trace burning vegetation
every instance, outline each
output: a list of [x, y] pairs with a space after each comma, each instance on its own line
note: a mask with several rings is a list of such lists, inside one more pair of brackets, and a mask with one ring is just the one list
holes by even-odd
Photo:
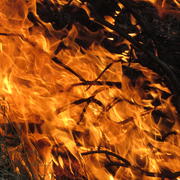
[[180, 31], [180, 1], [174, 0], [68, 0], [0, 0], [0, 113], [0, 179], [65, 180], [80, 179], [99, 180], [125, 180], [129, 179], [136, 180], [165, 180], [169, 179], [178, 180], [180, 176], [180, 87], [180, 43], [179, 39]]

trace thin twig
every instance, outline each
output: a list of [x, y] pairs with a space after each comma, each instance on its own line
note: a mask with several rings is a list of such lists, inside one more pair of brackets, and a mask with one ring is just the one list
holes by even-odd
[[116, 88], [120, 89], [122, 85], [121, 82], [107, 81], [85, 81], [85, 82], [73, 84], [71, 87], [79, 86], [83, 85], [81, 86], [85, 85], [83, 86], [90, 85], [101, 86], [105, 85], [111, 87], [118, 87]]
[[92, 94], [93, 95], [88, 98], [83, 99], [85, 98], [82, 99], [82, 100], [78, 100], [73, 103], [75, 104], [79, 104], [80, 102], [81, 101], [86, 102], [86, 104], [83, 109], [80, 115], [80, 120], [76, 123], [78, 124], [83, 120], [84, 116], [84, 114], [85, 114], [90, 103], [92, 102], [96, 104], [101, 107], [102, 107], [103, 111], [105, 108], [105, 107], [101, 101], [95, 98], [96, 95], [104, 89], [105, 88], [101, 88], [97, 90]]
[[86, 103], [87, 102], [84, 108], [83, 109], [81, 114], [80, 115], [80, 119], [77, 124], [78, 124], [83, 120], [84, 116], [84, 114], [85, 114], [90, 103], [92, 102], [96, 104], [104, 109], [104, 107], [103, 103], [99, 100], [95, 99], [94, 96], [90, 96], [92, 97], [86, 99]]
[[56, 57], [53, 57], [52, 60], [57, 64], [63, 67], [77, 77], [78, 77], [79, 80], [84, 82], [85, 81], [86, 81], [82, 76], [77, 73], [68, 66], [66, 65]]
[[117, 97], [114, 97], [116, 98], [112, 98], [114, 99], [106, 106], [105, 111], [108, 112], [112, 107], [118, 103], [123, 101], [124, 100]]
[[106, 156], [109, 155], [107, 156], [112, 156], [123, 162], [123, 163], [109, 161], [111, 162], [106, 164], [106, 165], [113, 166], [123, 167], [127, 168], [131, 168], [132, 170], [139, 171], [140, 173], [150, 177], [156, 177], [165, 178], [169, 178], [171, 179], [176, 178], [180, 176], [180, 171], [175, 172], [171, 172], [170, 170], [163, 171], [162, 173], [150, 172], [142, 169], [136, 166], [131, 165], [131, 163], [129, 161], [122, 157], [114, 153], [107, 150], [99, 150], [95, 151], [90, 151], [82, 153], [81, 154], [82, 156], [96, 154], [105, 154]]
[[123, 162], [124, 162], [124, 163], [127, 167], [131, 165], [129, 161], [128, 161], [122, 157], [110, 151], [106, 150], [97, 150], [95, 151], [90, 151], [82, 153], [81, 154], [82, 156], [96, 154], [105, 154], [111, 156], [112, 156]]
[[120, 28], [118, 25], [113, 25], [110, 23], [106, 21], [102, 18], [96, 15], [95, 20], [98, 23], [109, 28], [116, 32], [120, 35], [122, 36], [129, 41], [133, 45], [135, 49], [139, 49], [140, 50], [150, 57], [151, 59], [152, 60], [162, 67], [163, 71], [168, 74], [168, 77], [166, 79], [169, 84], [172, 91], [172, 92], [177, 93], [179, 93], [180, 91], [180, 87], [179, 82], [176, 77], [174, 73], [169, 67], [167, 64], [162, 61], [156, 56], [141, 44], [129, 35], [122, 30]]
[[[71, 106], [74, 105], [78, 105], [84, 103], [88, 103], [92, 102], [96, 104], [102, 108], [103, 109], [105, 109], [105, 107], [103, 103], [99, 100], [94, 97], [99, 93], [104, 90], [104, 88], [100, 88], [98, 89], [94, 92], [93, 92], [91, 96], [87, 98], [81, 98], [72, 102], [71, 103], [57, 109], [56, 109], [55, 113], [58, 114], [64, 111], [68, 108], [69, 108], [70, 104]], [[83, 111], [85, 111], [84, 109]]]
[[[118, 61], [114, 61], [107, 65], [105, 68], [98, 76], [94, 81], [98, 81], [103, 74], [115, 63], [121, 62], [121, 60], [116, 60]], [[93, 85], [91, 85], [85, 90], [87, 90]]]

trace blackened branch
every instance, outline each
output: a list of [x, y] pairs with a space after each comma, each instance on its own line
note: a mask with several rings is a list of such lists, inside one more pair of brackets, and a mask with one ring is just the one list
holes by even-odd
[[141, 105], [137, 104], [138, 103], [129, 100], [122, 97], [123, 98], [116, 97], [114, 98], [113, 99], [106, 107], [105, 110], [107, 112], [113, 107], [117, 104], [123, 102], [124, 101], [132, 105], [140, 106], [141, 108]]
[[[105, 72], [115, 63], [118, 63], [123, 61], [121, 60], [116, 60], [118, 61], [114, 61], [106, 66], [104, 69], [98, 76], [94, 81], [98, 81]], [[91, 85], [86, 89], [88, 90], [92, 85]]]
[[77, 77], [79, 77], [77, 78], [81, 81], [86, 81], [82, 76], [77, 73], [72, 69], [68, 66], [66, 65], [56, 57], [53, 57], [52, 60], [57, 64], [61, 66], [70, 72]]
[[90, 103], [92, 102], [98, 105], [104, 109], [104, 106], [101, 101], [98, 100], [93, 97], [90, 98], [89, 99], [88, 97], [87, 102], [82, 111], [80, 115], [80, 118], [78, 122], [76, 123], [79, 124], [83, 119], [85, 114]]
[[121, 29], [118, 25], [113, 25], [110, 23], [106, 21], [103, 18], [99, 17], [96, 13], [95, 21], [100, 24], [111, 29], [116, 32], [120, 35], [126, 39], [133, 45], [135, 49], [139, 49], [140, 50], [150, 57], [151, 59], [152, 60], [159, 65], [168, 76], [169, 77], [166, 77], [167, 82], [170, 87], [172, 92], [177, 93], [179, 93], [180, 89], [179, 81], [177, 79], [174, 73], [169, 67], [167, 64], [162, 61], [156, 56], [141, 44], [129, 35], [122, 30]]
[[[91, 102], [96, 104], [102, 108], [103, 109], [105, 109], [105, 107], [101, 101], [95, 98], [95, 95], [100, 91], [96, 91], [91, 97], [87, 98], [84, 99], [83, 97], [82, 101], [85, 102], [86, 102], [86, 104], [83, 109], [80, 115], [80, 120], [76, 123], [78, 124], [83, 120], [84, 116], [84, 115], [86, 112], [88, 107]], [[79, 100], [78, 100], [73, 103], [75, 104], [79, 104]]]
[[98, 150], [94, 151], [90, 151], [82, 153], [80, 154], [83, 156], [95, 154], [104, 154], [107, 156], [105, 157], [110, 156], [117, 158], [117, 160], [119, 160], [122, 162], [115, 162], [111, 161], [108, 163], [106, 163], [106, 165], [111, 166], [116, 166], [120, 167], [131, 168], [131, 169], [141, 173], [142, 174], [150, 177], [154, 177], [165, 178], [174, 179], [180, 176], [180, 171], [174, 172], [169, 171], [171, 170], [163, 170], [161, 173], [151, 172], [144, 170], [136, 166], [133, 166], [129, 161], [122, 157], [110, 151], [106, 150]]
[[106, 150], [98, 150], [94, 151], [90, 151], [82, 153], [81, 154], [82, 156], [96, 154], [103, 154], [108, 155], [114, 157], [119, 160], [123, 162], [125, 166], [126, 164], [126, 167], [129, 167], [131, 165], [129, 161], [128, 161], [122, 157], [110, 151]]
[[116, 104], [123, 101], [124, 100], [117, 97], [116, 97], [112, 100], [113, 101], [109, 103], [106, 107], [105, 111], [107, 112], [108, 111], [113, 107], [115, 106], [113, 105], [117, 105]]
[[84, 82], [71, 85], [74, 87], [76, 86], [80, 86], [83, 85], [81, 86], [85, 85], [83, 86], [90, 85], [101, 86], [105, 85], [111, 87], [118, 87], [116, 88], [120, 89], [122, 85], [120, 82], [108, 81], [86, 81]]

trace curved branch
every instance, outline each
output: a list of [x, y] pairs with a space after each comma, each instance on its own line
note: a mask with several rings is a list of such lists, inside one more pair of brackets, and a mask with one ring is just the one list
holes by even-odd
[[167, 82], [173, 87], [171, 89], [173, 93], [179, 93], [180, 91], [180, 87], [179, 82], [176, 77], [173, 71], [169, 68], [167, 64], [162, 61], [156, 56], [141, 44], [129, 35], [120, 29], [119, 26], [115, 25], [113, 25], [110, 23], [106, 21], [102, 18], [96, 15], [95, 19], [96, 23], [98, 23], [109, 28], [110, 29], [116, 32], [120, 35], [122, 36], [130, 42], [134, 47], [134, 48], [138, 49], [142, 51], [147, 55], [155, 62], [162, 67], [163, 71], [168, 74], [168, 78], [166, 78]]
[[112, 162], [112, 161], [106, 165], [111, 166], [116, 166], [120, 167], [131, 168], [133, 170], [138, 171], [142, 174], [147, 176], [152, 177], [167, 178], [172, 179], [176, 178], [180, 176], [180, 171], [174, 172], [169, 171], [171, 170], [165, 170], [162, 172], [161, 173], [151, 172], [144, 170], [136, 166], [131, 165], [131, 163], [129, 161], [122, 157], [114, 153], [107, 150], [98, 150], [94, 151], [90, 151], [82, 153], [81, 154], [82, 156], [86, 155], [99, 154], [105, 154], [107, 157], [107, 155], [112, 156], [123, 162], [124, 163], [118, 162]]

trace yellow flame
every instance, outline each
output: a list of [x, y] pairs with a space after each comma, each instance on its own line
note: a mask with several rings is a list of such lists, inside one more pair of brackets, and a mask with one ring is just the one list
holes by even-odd
[[12, 93], [12, 88], [8, 79], [8, 77], [5, 77], [3, 80], [3, 90], [10, 94]]
[[[114, 157], [110, 157], [102, 153], [83, 156], [83, 152], [103, 149], [111, 151], [128, 160], [134, 167], [139, 167], [150, 172], [159, 173], [164, 167], [174, 172], [180, 169], [179, 158], [179, 117], [173, 104], [170, 90], [163, 84], [156, 81], [161, 78], [150, 69], [144, 67], [137, 63], [129, 63], [129, 49], [119, 54], [111, 53], [101, 46], [104, 36], [104, 30], [93, 32], [77, 23], [70, 29], [54, 30], [49, 23], [42, 22], [36, 13], [36, 2], [43, 2], [34, 0], [27, 1], [21, 0], [12, 1], [0, 0], [0, 33], [5, 34], [0, 36], [0, 126], [0, 135], [7, 137], [9, 145], [7, 149], [11, 160], [14, 164], [15, 170], [18, 174], [23, 174], [23, 170], [32, 179], [44, 178], [48, 180], [56, 177], [61, 179], [63, 175], [73, 177], [78, 173], [78, 176], [86, 177], [91, 180], [98, 179], [116, 180], [121, 179], [148, 179], [148, 177], [132, 168], [124, 167], [105, 167], [111, 161], [120, 162]], [[34, 24], [27, 18], [30, 11], [36, 15], [40, 24]], [[161, 138], [169, 132], [177, 132], [162, 142]], [[88, 48], [80, 47], [76, 40], [87, 42]], [[55, 56], [54, 52], [61, 43], [66, 47], [61, 49]], [[66, 4], [67, 1], [53, 0], [52, 3]], [[115, 20], [111, 17], [105, 17], [107, 21], [113, 24]], [[79, 5], [80, 1], [73, 0], [72, 4]], [[130, 43], [125, 40], [120, 44], [126, 44], [130, 47]], [[56, 56], [59, 61], [55, 62], [51, 60]], [[114, 41], [113, 37], [108, 40]], [[151, 3], [158, 3], [155, 0]], [[130, 36], [134, 37], [134, 32]], [[178, 4], [177, 0], [173, 1]]]

